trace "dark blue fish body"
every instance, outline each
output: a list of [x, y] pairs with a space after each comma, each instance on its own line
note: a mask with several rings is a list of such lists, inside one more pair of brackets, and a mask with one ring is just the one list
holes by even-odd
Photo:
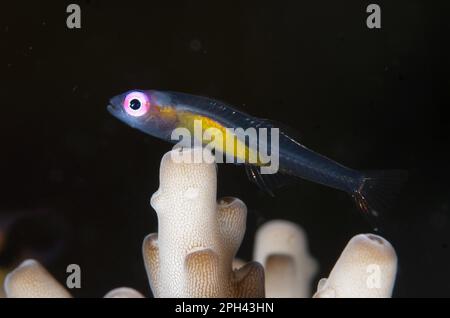
[[[402, 182], [405, 176], [405, 172], [396, 170], [392, 171], [361, 172], [344, 166], [326, 157], [311, 150], [300, 143], [291, 135], [289, 131], [269, 120], [258, 118], [245, 113], [232, 106], [220, 101], [205, 97], [175, 92], [149, 90], [151, 91], [131, 91], [113, 98], [108, 109], [113, 115], [131, 126], [151, 135], [171, 142], [170, 133], [176, 128], [190, 126], [193, 119], [200, 119], [215, 127], [238, 128], [246, 129], [273, 128], [279, 128], [279, 168], [280, 174], [301, 178], [347, 192], [352, 195], [361, 210], [377, 215], [384, 205]], [[278, 183], [273, 176], [260, 174], [257, 166], [248, 164], [246, 167], [249, 177], [261, 187], [271, 193], [271, 189], [277, 187]], [[130, 111], [133, 102], [138, 98], [142, 104], [148, 105], [145, 114], [134, 116], [134, 108]]]

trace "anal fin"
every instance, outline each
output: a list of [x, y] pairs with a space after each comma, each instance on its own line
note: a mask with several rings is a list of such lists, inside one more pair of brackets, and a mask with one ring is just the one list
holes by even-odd
[[246, 163], [245, 168], [249, 180], [256, 184], [261, 190], [274, 197], [274, 190], [295, 182], [297, 179], [296, 177], [279, 172], [275, 174], [261, 174], [260, 167]]

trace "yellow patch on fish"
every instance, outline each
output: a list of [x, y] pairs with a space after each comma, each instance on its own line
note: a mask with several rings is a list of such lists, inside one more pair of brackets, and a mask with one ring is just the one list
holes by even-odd
[[197, 125], [201, 127], [202, 140], [201, 141], [202, 145], [210, 145], [214, 144], [216, 151], [218, 151], [241, 161], [242, 162], [249, 162], [258, 164], [260, 162], [257, 151], [246, 146], [244, 142], [238, 139], [235, 133], [214, 120], [205, 116], [188, 112], [178, 112], [177, 114], [179, 123], [179, 127], [187, 128], [194, 137], [196, 137], [195, 124], [197, 121]]

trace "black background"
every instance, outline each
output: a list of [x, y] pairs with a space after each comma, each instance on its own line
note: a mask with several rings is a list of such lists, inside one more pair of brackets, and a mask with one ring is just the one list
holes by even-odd
[[[149, 204], [149, 198], [158, 186], [159, 161], [170, 145], [125, 126], [105, 112], [109, 98], [130, 89], [169, 89], [222, 99], [256, 116], [274, 119], [298, 129], [305, 145], [348, 166], [359, 169], [403, 168], [409, 170], [410, 178], [396, 209], [386, 216], [382, 234], [397, 248], [399, 269], [394, 297], [450, 296], [449, 218], [448, 117], [445, 112], [450, 97], [448, 5], [438, 1], [375, 1], [382, 7], [382, 29], [373, 31], [365, 26], [369, 1], [118, 1], [78, 1], [82, 11], [82, 29], [70, 31], [66, 26], [66, 3], [57, 1], [22, 1], [2, 3], [0, 7], [0, 52], [1, 96], [0, 219], [9, 219], [18, 213], [27, 215], [8, 228], [5, 250], [0, 254], [0, 264], [8, 268], [24, 255], [53, 246], [41, 259], [52, 273], [63, 282], [67, 264], [76, 263], [82, 267], [82, 289], [73, 291], [74, 296], [98, 297], [115, 287], [130, 286], [150, 295], [141, 255], [141, 243], [146, 234], [157, 231], [157, 217]], [[219, 194], [241, 197], [249, 207], [248, 230], [239, 254], [240, 258], [250, 259], [255, 229], [264, 221], [277, 218], [288, 219], [301, 225], [308, 234], [312, 253], [320, 262], [319, 277], [326, 277], [347, 242], [353, 235], [371, 231], [370, 224], [360, 216], [347, 194], [307, 182], [283, 189], [273, 198], [261, 193], [247, 178], [242, 168], [222, 164], [219, 169]]]

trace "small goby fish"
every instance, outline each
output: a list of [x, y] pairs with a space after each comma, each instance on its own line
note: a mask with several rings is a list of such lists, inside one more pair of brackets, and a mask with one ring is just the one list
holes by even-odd
[[[111, 114], [128, 125], [145, 133], [169, 142], [177, 142], [171, 139], [172, 131], [177, 128], [185, 128], [194, 133], [194, 121], [201, 121], [203, 130], [214, 128], [224, 131], [228, 128], [269, 128], [278, 127], [273, 122], [249, 115], [228, 104], [221, 101], [205, 97], [176, 92], [151, 90], [132, 90], [111, 98], [108, 109]], [[311, 150], [300, 143], [284, 127], [279, 127], [279, 174], [304, 179], [347, 192], [353, 197], [357, 205], [364, 213], [376, 216], [385, 208], [385, 204], [389, 201], [405, 180], [406, 172], [402, 170], [395, 170], [363, 172], [346, 167], [326, 157]], [[257, 168], [258, 164], [245, 164], [248, 175], [258, 186], [270, 193], [275, 188], [281, 184], [274, 176], [260, 174]], [[246, 144], [247, 150], [243, 155], [245, 160], [251, 150]], [[236, 157], [240, 155], [233, 150], [231, 155]]]

